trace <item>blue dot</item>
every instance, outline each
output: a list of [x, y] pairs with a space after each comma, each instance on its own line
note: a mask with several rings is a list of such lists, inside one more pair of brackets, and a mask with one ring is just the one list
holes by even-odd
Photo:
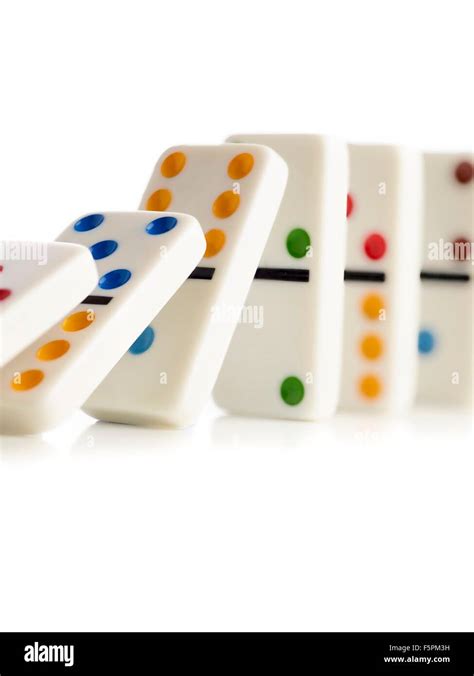
[[95, 260], [100, 260], [109, 256], [115, 252], [118, 247], [118, 243], [113, 240], [105, 240], [92, 245], [90, 248], [92, 255]]
[[171, 216], [165, 216], [154, 220], [148, 224], [146, 228], [146, 232], [151, 235], [158, 235], [163, 234], [171, 230], [176, 226], [178, 222], [176, 218]]
[[150, 326], [146, 328], [129, 349], [129, 352], [134, 355], [140, 355], [149, 350], [154, 342], [155, 338], [155, 333], [152, 327]]
[[102, 276], [99, 281], [99, 288], [106, 290], [111, 290], [120, 287], [124, 285], [130, 280], [131, 276], [131, 272], [125, 269], [118, 269], [109, 272]]
[[74, 230], [78, 232], [86, 232], [94, 229], [101, 225], [105, 218], [102, 214], [91, 214], [80, 219], [76, 222], [74, 226]]
[[435, 346], [435, 338], [433, 333], [427, 330], [422, 330], [419, 334], [418, 343], [418, 347], [419, 353], [424, 354], [429, 354], [434, 350]]

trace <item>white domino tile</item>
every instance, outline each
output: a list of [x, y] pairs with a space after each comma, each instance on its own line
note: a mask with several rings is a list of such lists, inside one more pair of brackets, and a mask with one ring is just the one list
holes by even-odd
[[472, 409], [473, 397], [473, 307], [474, 201], [474, 156], [469, 153], [427, 153], [424, 157], [425, 201], [424, 241], [422, 255], [422, 307], [419, 340], [419, 368], [418, 401], [423, 404], [445, 405]]
[[0, 432], [8, 434], [24, 434], [41, 432], [58, 424], [83, 403], [129, 348], [135, 355], [144, 350], [156, 337], [146, 327], [193, 270], [206, 247], [200, 224], [191, 216], [173, 213], [154, 213], [142, 211], [123, 213], [97, 213], [84, 216], [69, 226], [60, 237], [61, 241], [80, 243], [89, 248], [95, 260], [99, 275], [99, 283], [89, 296], [58, 324], [6, 365], [0, 374]]
[[341, 407], [346, 409], [371, 410], [394, 412], [406, 410], [413, 402], [416, 390], [417, 374], [417, 340], [419, 319], [421, 223], [423, 205], [421, 156], [417, 152], [394, 146], [351, 145], [350, 150], [350, 193], [348, 199], [348, 241], [346, 267], [346, 294]]
[[95, 263], [88, 249], [76, 244], [33, 242], [16, 242], [0, 241], [0, 367], [2, 367], [48, 329], [73, 307], [83, 299], [97, 283], [97, 272]]
[[104, 420], [155, 426], [185, 427], [195, 422], [210, 397], [236, 325], [235, 312], [243, 305], [279, 207], [286, 185], [288, 169], [282, 158], [269, 148], [257, 145], [224, 144], [215, 146], [182, 146], [169, 149], [159, 159], [143, 198], [140, 208], [155, 209], [177, 209], [194, 215], [200, 222], [205, 232], [207, 244], [205, 256], [192, 276], [151, 324], [158, 337], [155, 345], [139, 357], [127, 354], [85, 405], [85, 411]]
[[282, 156], [289, 168], [289, 178], [285, 195], [246, 302], [241, 321], [234, 335], [214, 392], [217, 404], [232, 413], [301, 420], [314, 420], [333, 413], [337, 405], [342, 355], [342, 334], [345, 250], [346, 240], [346, 198], [348, 186], [348, 161], [346, 145], [328, 137], [312, 135], [244, 135], [232, 136], [228, 141], [258, 143], [270, 146]]

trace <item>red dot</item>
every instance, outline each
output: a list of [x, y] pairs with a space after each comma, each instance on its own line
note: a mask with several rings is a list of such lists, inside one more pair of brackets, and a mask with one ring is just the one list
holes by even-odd
[[458, 164], [455, 170], [455, 174], [457, 181], [463, 184], [467, 184], [473, 179], [474, 171], [474, 166], [469, 162], [465, 161]]
[[1, 289], [0, 287], [0, 301], [2, 301], [9, 297], [11, 295], [11, 291], [8, 289]]
[[353, 211], [354, 207], [354, 201], [352, 195], [349, 193], [347, 196], [347, 204], [346, 213], [348, 219], [351, 215]]
[[455, 260], [459, 261], [463, 261], [470, 260], [471, 246], [469, 241], [465, 238], [461, 237], [454, 240], [454, 246]]
[[364, 246], [365, 252], [368, 257], [373, 260], [377, 260], [383, 257], [386, 253], [387, 245], [384, 237], [380, 234], [374, 233], [367, 237]]
[[4, 271], [3, 270], [3, 265], [0, 265], [0, 272]]

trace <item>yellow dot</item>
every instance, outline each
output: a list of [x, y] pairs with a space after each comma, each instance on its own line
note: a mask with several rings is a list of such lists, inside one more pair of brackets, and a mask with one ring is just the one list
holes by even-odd
[[248, 153], [241, 153], [232, 159], [228, 166], [228, 173], [229, 177], [235, 180], [241, 179], [245, 177], [252, 171], [254, 164], [254, 158], [252, 154]]
[[12, 389], [16, 391], [26, 391], [32, 389], [41, 383], [44, 378], [44, 373], [40, 370], [32, 369], [34, 370], [29, 370], [17, 375], [12, 379], [11, 384]]
[[61, 357], [69, 351], [70, 345], [69, 341], [61, 340], [57, 340], [48, 343], [44, 345], [37, 351], [36, 356], [39, 360], [45, 361], [49, 361], [57, 359]]
[[372, 334], [368, 334], [362, 339], [360, 347], [362, 353], [367, 359], [374, 360], [378, 359], [381, 355], [383, 351], [383, 343], [380, 337]]
[[382, 386], [380, 381], [377, 376], [371, 375], [367, 375], [362, 378], [359, 384], [359, 389], [361, 394], [365, 397], [369, 399], [375, 399], [379, 397], [382, 391]]
[[206, 250], [204, 255], [207, 259], [216, 255], [221, 251], [224, 246], [226, 241], [226, 237], [225, 233], [221, 230], [217, 229], [212, 229], [207, 232], [205, 236], [207, 245]]
[[215, 216], [222, 219], [230, 217], [238, 208], [240, 204], [240, 196], [231, 190], [227, 190], [219, 195], [214, 202], [212, 209]]
[[170, 190], [166, 189], [159, 189], [152, 194], [148, 199], [146, 205], [146, 210], [155, 211], [166, 211], [170, 205], [172, 198], [172, 194]]
[[87, 328], [92, 324], [95, 319], [95, 314], [92, 310], [75, 313], [66, 318], [63, 322], [62, 326], [63, 330], [69, 332], [73, 332], [80, 331]]
[[161, 174], [167, 178], [171, 178], [177, 176], [183, 169], [186, 163], [186, 155], [182, 152], [178, 151], [171, 154], [164, 159], [161, 166]]
[[385, 309], [385, 304], [384, 300], [380, 295], [376, 294], [369, 294], [363, 299], [362, 306], [362, 310], [366, 317], [372, 320], [376, 320], [381, 318], [381, 314]]

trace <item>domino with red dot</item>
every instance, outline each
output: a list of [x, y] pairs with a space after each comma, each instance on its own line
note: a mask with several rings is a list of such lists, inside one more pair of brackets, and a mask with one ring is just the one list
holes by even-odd
[[474, 156], [470, 153], [425, 153], [424, 158], [425, 198], [424, 240], [422, 258], [422, 303], [421, 322], [418, 345], [419, 349], [419, 368], [418, 401], [422, 404], [445, 405], [472, 409], [473, 397], [473, 266], [474, 256]]
[[142, 200], [141, 209], [177, 209], [195, 215], [204, 228], [207, 245], [203, 260], [171, 301], [150, 325], [159, 338], [149, 350], [139, 355], [127, 354], [87, 402], [84, 411], [103, 420], [151, 426], [186, 427], [194, 423], [210, 397], [237, 322], [235, 314], [243, 305], [283, 196], [289, 171], [284, 160], [270, 148], [249, 144], [223, 144], [215, 146], [179, 146], [167, 150], [158, 161]]
[[0, 369], [48, 329], [73, 307], [83, 299], [97, 283], [97, 272], [95, 263], [88, 249], [76, 244], [33, 242], [13, 242], [1, 241], [0, 246]]
[[[271, 147], [283, 157], [289, 168], [289, 178], [285, 195], [246, 302], [247, 318], [237, 326], [214, 392], [215, 402], [222, 408], [235, 414], [299, 420], [314, 420], [333, 414], [337, 406], [341, 365], [344, 295], [344, 269], [346, 245], [346, 223], [345, 202], [348, 186], [348, 157], [346, 144], [329, 137], [313, 135], [243, 135], [232, 136], [228, 141], [259, 143]], [[259, 322], [248, 314], [256, 310], [260, 313]]]
[[52, 428], [81, 406], [128, 349], [135, 355], [146, 349], [156, 339], [148, 324], [186, 279], [202, 256], [206, 244], [199, 223], [191, 215], [140, 211], [136, 212], [109, 212], [88, 214], [71, 224], [60, 237], [60, 241], [79, 243], [88, 248], [97, 267], [99, 278], [97, 287], [59, 323], [6, 365], [0, 375], [0, 431], [5, 434], [33, 434]]
[[340, 406], [344, 409], [375, 410], [393, 412], [403, 411], [413, 404], [416, 391], [417, 373], [417, 338], [419, 318], [420, 278], [419, 272], [423, 205], [421, 155], [417, 152], [394, 146], [351, 145], [349, 149], [350, 165], [350, 191], [347, 199], [348, 241], [345, 277], [346, 293], [342, 381]]

